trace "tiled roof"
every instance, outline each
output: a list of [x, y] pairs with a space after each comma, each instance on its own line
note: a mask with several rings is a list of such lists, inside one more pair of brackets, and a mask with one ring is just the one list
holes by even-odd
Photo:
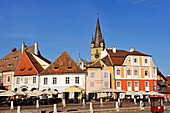
[[137, 51], [135, 50], [131, 52], [130, 51], [129, 55], [134, 55], [147, 56], [151, 56]]
[[107, 53], [108, 51], [109, 56], [114, 57], [125, 57], [130, 53], [128, 51], [122, 50], [116, 50], [116, 54], [115, 52], [114, 54], [112, 49], [106, 49]]
[[39, 74], [42, 70], [43, 72], [43, 68], [42, 67], [37, 60], [33, 57], [31, 53], [23, 51], [25, 52], [22, 54], [22, 57], [18, 65], [18, 66], [14, 75], [30, 75]]
[[124, 61], [125, 58], [112, 57], [110, 58], [112, 62], [112, 65], [122, 65]]
[[82, 73], [84, 72], [74, 61], [68, 54], [65, 50], [54, 62], [49, 65], [49, 67], [47, 67], [43, 72], [42, 70], [41, 74], [45, 74], [58, 73]]
[[167, 76], [166, 79], [168, 80], [168, 84], [170, 84], [170, 76]]
[[[7, 55], [1, 59], [0, 60], [0, 71], [14, 71], [15, 70], [17, 66], [19, 61], [20, 61], [22, 55], [21, 50], [20, 48], [19, 50], [17, 50], [13, 52], [12, 51]], [[29, 52], [32, 51], [32, 50], [34, 46], [28, 46], [30, 47], [26, 47], [25, 50], [25, 51]]]
[[49, 64], [51, 64], [51, 61], [50, 61], [43, 57], [44, 56], [33, 54], [35, 55], [44, 61]]
[[112, 63], [108, 55], [101, 59], [101, 60], [105, 65], [110, 66], [112, 65]]
[[99, 59], [98, 61], [97, 61], [93, 63], [89, 66], [86, 68], [101, 68], [101, 64]]
[[169, 81], [168, 80], [157, 68], [157, 75], [160, 75], [165, 81]]

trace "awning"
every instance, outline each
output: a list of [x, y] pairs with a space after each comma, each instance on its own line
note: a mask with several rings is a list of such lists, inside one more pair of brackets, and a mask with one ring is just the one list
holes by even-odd
[[100, 89], [91, 91], [90, 93], [112, 93], [110, 92], [115, 93], [125, 93], [127, 91], [115, 89], [109, 88], [103, 88], [105, 89]]
[[127, 95], [141, 95], [136, 92], [132, 91], [127, 91], [126, 94]]
[[154, 91], [149, 92], [149, 95], [156, 96], [163, 96], [165, 94], [158, 93]]
[[57, 91], [53, 90], [49, 90], [52, 94], [53, 95], [62, 94]]
[[18, 96], [22, 95], [26, 95], [26, 93], [20, 90], [18, 91], [17, 91], [14, 93]]
[[149, 95], [149, 93], [144, 91], [140, 91], [136, 93], [139, 93], [137, 94], [145, 95]]
[[81, 92], [85, 90], [83, 89], [78, 86], [72, 85], [74, 86], [71, 86], [61, 91], [64, 92]]
[[0, 92], [0, 96], [12, 96], [16, 95], [13, 91], [9, 90], [8, 91], [1, 93]]

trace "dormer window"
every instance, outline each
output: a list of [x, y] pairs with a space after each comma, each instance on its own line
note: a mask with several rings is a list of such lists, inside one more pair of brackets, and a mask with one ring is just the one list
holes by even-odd
[[17, 57], [13, 57], [13, 60], [17, 59]]
[[1, 66], [0, 66], [1, 69], [3, 67]]
[[28, 68], [29, 71], [33, 70], [32, 69], [32, 67]]
[[4, 62], [9, 61], [6, 59], [4, 59]]
[[22, 71], [26, 70], [25, 69], [25, 67], [23, 67], [19, 70]]
[[7, 67], [11, 67], [12, 65], [13, 64], [8, 64]]
[[38, 64], [38, 62], [35, 62], [35, 64]]
[[60, 66], [55, 66], [54, 69], [58, 69], [59, 67]]
[[72, 69], [72, 66], [70, 65], [68, 65], [68, 69]]

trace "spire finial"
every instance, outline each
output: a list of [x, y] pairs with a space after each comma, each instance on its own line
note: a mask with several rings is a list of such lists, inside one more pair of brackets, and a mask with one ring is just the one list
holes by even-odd
[[97, 17], [99, 18], [99, 13], [97, 13]]
[[92, 33], [92, 37], [93, 39], [93, 35]]
[[80, 52], [79, 54], [79, 59], [80, 57]]

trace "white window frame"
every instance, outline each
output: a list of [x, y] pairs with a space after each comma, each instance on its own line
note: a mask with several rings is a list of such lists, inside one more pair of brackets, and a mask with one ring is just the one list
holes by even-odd
[[94, 82], [90, 82], [90, 87], [94, 87]]
[[80, 77], [75, 77], [75, 84], [79, 84], [80, 82]]
[[[16, 80], [16, 84], [20, 84], [20, 77], [17, 77]], [[18, 81], [19, 79], [19, 83]]]
[[95, 78], [95, 72], [91, 72], [90, 75], [91, 73], [91, 78]]
[[[145, 68], [144, 73], [145, 78], [149, 78], [149, 71], [147, 70]], [[145, 75], [145, 72], [147, 71], [147, 75]]]
[[104, 78], [108, 78], [108, 72], [104, 72]]
[[[116, 75], [119, 76], [121, 75], [121, 70], [119, 69], [116, 70]], [[118, 72], [119, 70], [119, 74]]]
[[156, 91], [156, 81], [154, 81], [154, 91]]
[[[138, 78], [138, 70], [136, 70], [138, 69], [134, 70], [134, 77], [137, 78]], [[137, 75], [136, 72], [135, 71], [137, 71]]]
[[57, 77], [53, 77], [53, 82], [52, 80], [53, 84], [57, 84]]
[[[11, 75], [7, 75], [7, 80], [6, 78], [7, 83], [8, 83], [12, 82], [11, 81]], [[9, 82], [8, 82], [8, 77], [10, 77], [9, 81], [10, 80]]]
[[28, 77], [24, 77], [24, 84], [28, 84]]
[[[150, 91], [149, 90], [149, 81], [145, 81], [145, 91]], [[146, 83], [148, 83], [148, 87], [147, 86], [146, 88]], [[148, 88], [148, 90], [146, 89]]]
[[[44, 77], [43, 79], [43, 83], [44, 85], [48, 85], [48, 77]], [[45, 80], [46, 78], [46, 82]]]
[[108, 82], [105, 82], [105, 87], [108, 87]]
[[[116, 89], [122, 90], [121, 89], [121, 81], [116, 81]], [[118, 87], [118, 83], [120, 83], [120, 87]]]
[[[134, 82], [135, 91], [139, 91], [139, 81], [134, 81]], [[136, 84], [135, 83], [138, 83], [138, 86], [136, 88]]]
[[65, 77], [65, 84], [70, 84], [70, 77]]
[[[134, 57], [134, 65], [137, 65], [137, 61], [138, 62], [136, 57], [135, 59]], [[136, 58], [136, 63], [135, 61]]]
[[[33, 77], [32, 80], [33, 80], [32, 83], [35, 83], [36, 83], [36, 79], [37, 77]], [[34, 82], [34, 78], [35, 78], [35, 82]]]
[[[131, 73], [132, 73], [130, 69], [128, 69], [127, 72], [127, 78], [131, 78]], [[130, 71], [130, 75], [129, 76], [128, 71]]]
[[[127, 91], [132, 91], [132, 81], [127, 81]], [[129, 89], [128, 83], [131, 83], [130, 90]]]

